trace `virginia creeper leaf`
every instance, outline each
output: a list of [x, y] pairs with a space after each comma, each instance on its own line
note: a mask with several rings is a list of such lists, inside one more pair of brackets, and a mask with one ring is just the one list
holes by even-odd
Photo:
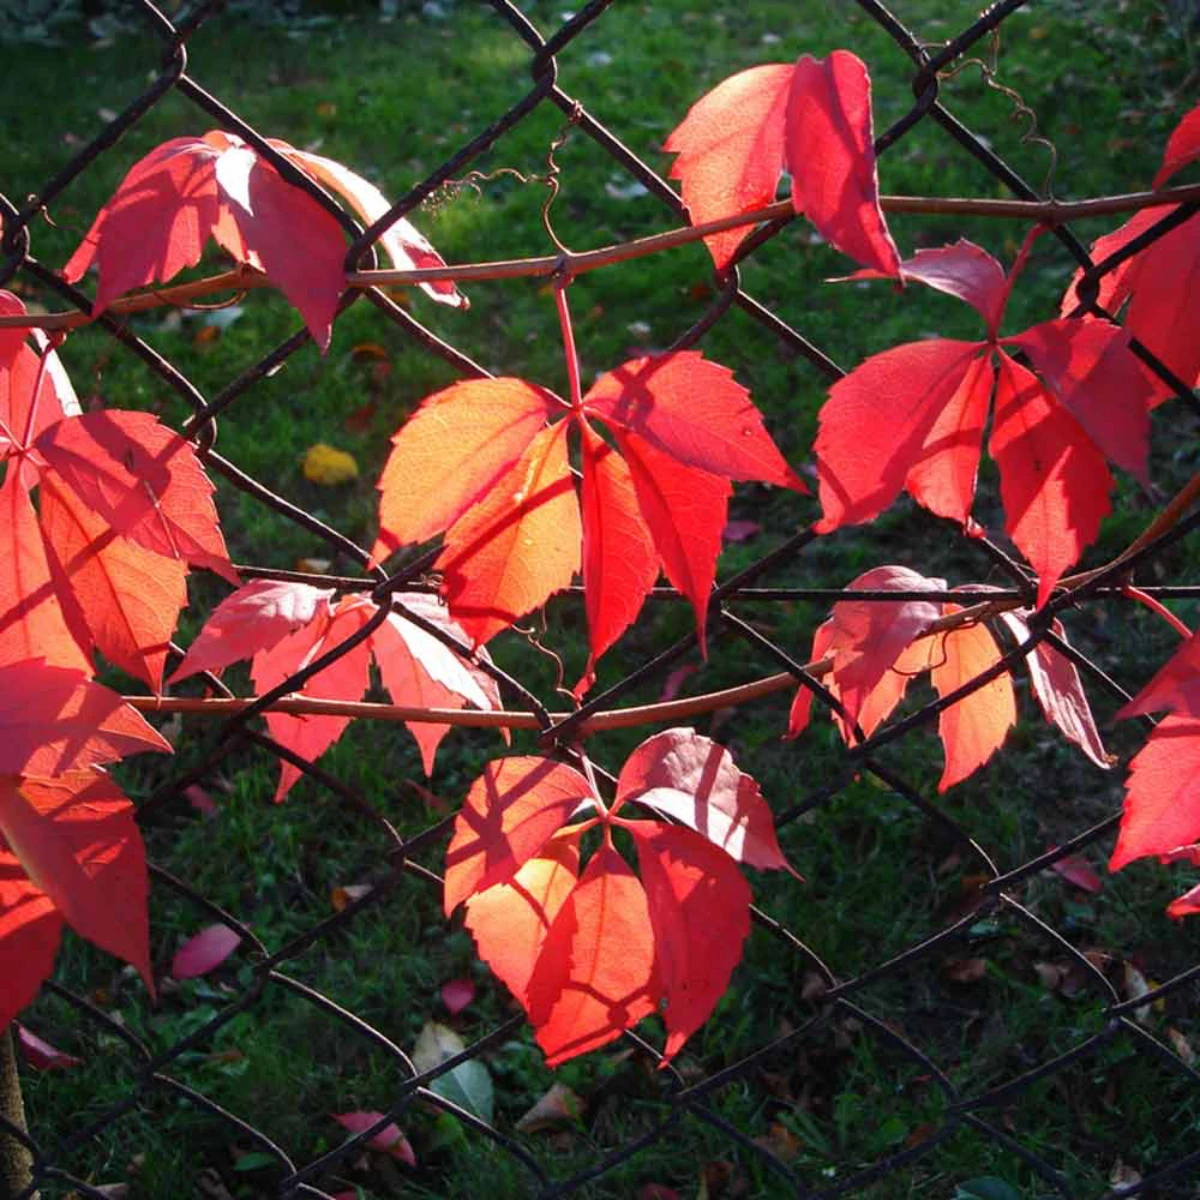
[[[373, 1149], [389, 1154], [412, 1167], [416, 1165], [416, 1158], [411, 1144], [394, 1122], [388, 1122], [365, 1143]], [[375, 1111], [356, 1111], [329, 1115], [351, 1134], [359, 1134], [378, 1125], [383, 1119], [383, 1114]]]
[[551, 594], [568, 586], [580, 563], [582, 533], [578, 506], [568, 467], [565, 422], [537, 433], [519, 460], [496, 484], [492, 491], [448, 530], [442, 552], [434, 567], [443, 573], [445, 596], [455, 617], [473, 642], [480, 645], [524, 615], [545, 602]]
[[1108, 494], [1113, 482], [1101, 453], [1067, 411], [1055, 403], [1035, 376], [1003, 353], [999, 358], [994, 422], [988, 447], [999, 468], [1007, 532], [1038, 573], [1038, 607], [1046, 602], [1062, 574], [1077, 561], [1083, 549], [1096, 538], [1101, 520], [1109, 511]]
[[443, 906], [447, 915], [471, 895], [501, 883], [508, 883], [526, 861], [540, 852], [547, 841], [593, 793], [587, 780], [571, 767], [540, 757], [517, 757], [490, 762], [472, 786], [455, 822], [454, 832], [447, 851]]
[[0, 741], [0, 775], [25, 775], [47, 778], [117, 760], [129, 754], [147, 751], [170, 752], [171, 746], [118, 694], [90, 680], [79, 670], [50, 665], [39, 659], [0, 666], [0, 728], [5, 732]]
[[6, 1029], [12, 1019], [35, 998], [42, 982], [51, 973], [61, 934], [62, 917], [49, 897], [31, 881], [13, 852], [0, 847], [0, 974], [6, 982], [0, 990], [0, 1030]]
[[872, 121], [870, 78], [865, 64], [849, 51], [835, 50], [823, 61], [804, 54], [797, 62], [791, 82], [786, 111], [785, 159], [792, 178], [792, 198], [797, 213], [804, 213], [826, 240], [854, 260], [892, 276], [899, 273], [900, 259], [880, 207]]
[[104, 410], [57, 422], [36, 439], [36, 448], [47, 463], [84, 503], [120, 533], [155, 553], [211, 569], [236, 584], [239, 580], [230, 563], [211, 498], [213, 489], [191, 444], [147, 413]]
[[187, 605], [186, 564], [151, 552], [114, 531], [50, 473], [45, 474], [40, 487], [41, 525], [48, 547], [93, 642], [111, 663], [146, 682], [159, 693], [167, 654], [180, 612]]
[[1109, 863], [1109, 870], [1116, 871], [1138, 858], [1169, 853], [1177, 848], [1200, 840], [1200, 718], [1187, 715], [1169, 715], [1162, 720], [1131, 764], [1118, 839]]
[[[683, 196], [693, 224], [703, 224], [726, 216], [762, 208], [774, 199], [783, 165], [786, 110], [794, 67], [790, 64], [770, 64], [753, 67], [729, 77], [694, 104], [683, 121], [670, 135], [662, 148], [678, 156], [671, 169], [669, 178], [681, 180]], [[705, 238], [718, 270], [727, 268], [747, 230], [734, 229]]]
[[107, 774], [93, 770], [72, 772], [57, 779], [37, 779], [0, 776], [0, 835], [31, 881], [52, 901], [59, 914], [72, 928], [94, 944], [134, 965], [153, 992], [153, 978], [150, 965], [147, 908], [148, 884], [143, 845], [128, 801]]
[[213, 970], [226, 960], [242, 942], [242, 936], [226, 924], [215, 924], [209, 926], [183, 943], [173, 957], [171, 971], [172, 977], [179, 980], [201, 977]]
[[1138, 694], [1115, 714], [1118, 719], [1167, 709], [1180, 715], [1200, 717], [1200, 631], [1196, 631], [1183, 643]]
[[688, 728], [667, 730], [643, 741], [627, 759], [619, 775], [614, 813], [627, 801], [639, 801], [691, 828], [736, 861], [762, 869], [791, 869], [778, 845], [771, 811], [753, 778], [738, 769], [730, 753], [716, 742]]
[[627, 826], [634, 837], [652, 925], [659, 983], [668, 1003], [663, 1017], [667, 1027], [666, 1058], [674, 1057], [686, 1039], [703, 1024], [728, 986], [750, 928], [750, 888], [729, 855], [689, 829], [640, 820]]
[[[651, 511], [635, 489], [636, 475], [631, 476], [631, 466], [585, 422], [581, 422], [582, 448], [582, 476], [583, 580], [590, 649], [584, 675], [574, 690], [579, 697], [595, 682], [595, 662], [621, 635], [635, 619], [659, 572], [659, 552], [646, 523]], [[712, 581], [711, 574], [703, 585], [705, 597]]]
[[1200, 104], [1186, 114], [1170, 135], [1160, 168], [1151, 185], [1156, 189], [1160, 187], [1175, 173], [1200, 156]]
[[528, 985], [528, 1011], [549, 1067], [605, 1044], [656, 1009], [661, 990], [647, 896], [641, 882], [614, 848], [603, 844], [594, 854], [551, 925]]
[[423, 541], [453, 524], [514, 467], [554, 411], [563, 405], [553, 394], [517, 379], [502, 378], [463, 381], [428, 397], [392, 439], [393, 448], [377, 485], [380, 496], [380, 533], [371, 555], [378, 562], [404, 544]]

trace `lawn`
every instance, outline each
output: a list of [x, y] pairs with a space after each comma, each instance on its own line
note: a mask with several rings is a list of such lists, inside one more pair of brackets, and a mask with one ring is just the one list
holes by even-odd
[[[843, 745], [823, 712], [798, 741], [784, 741], [790, 692], [697, 722], [752, 772], [778, 816], [781, 844], [804, 881], [753, 872], [755, 904], [808, 950], [791, 949], [760, 926], [713, 1017], [666, 1074], [631, 1040], [548, 1071], [518, 1008], [477, 958], [461, 920], [441, 916], [441, 893], [420, 872], [392, 873], [383, 830], [333, 791], [303, 780], [285, 804], [271, 805], [278, 766], [267, 750], [237, 740], [196, 785], [214, 803], [207, 816], [174, 787], [215, 745], [215, 728], [197, 718], [160, 722], [177, 749], [169, 763], [134, 760], [118, 769], [130, 797], [167, 796], [144, 826], [151, 859], [248, 927], [270, 953], [335, 914], [350, 886], [377, 885], [362, 909], [283, 963], [259, 996], [255, 947], [200, 980], [168, 978], [173, 954], [214, 919], [159, 877], [151, 899], [152, 946], [162, 986], [153, 1002], [131, 972], [69, 935], [54, 978], [106, 1016], [82, 1020], [74, 1004], [47, 988], [22, 1018], [81, 1064], [22, 1077], [31, 1128], [54, 1164], [92, 1185], [127, 1183], [130, 1197], [275, 1196], [282, 1169], [255, 1129], [303, 1165], [340, 1144], [332, 1113], [389, 1109], [405, 1076], [397, 1057], [304, 989], [357, 1015], [404, 1052], [433, 1020], [451, 1027], [468, 1044], [505, 1026], [479, 1055], [493, 1092], [491, 1113], [476, 1090], [484, 1085], [455, 1071], [440, 1091], [488, 1118], [505, 1142], [420, 1101], [399, 1116], [417, 1166], [365, 1149], [313, 1182], [364, 1198], [536, 1194], [536, 1179], [512, 1145], [555, 1181], [580, 1177], [581, 1195], [622, 1197], [790, 1195], [757, 1145], [809, 1188], [831, 1188], [918, 1144], [948, 1115], [940, 1078], [968, 1096], [1002, 1084], [1103, 1030], [1105, 995], [1080, 981], [1050, 929], [1089, 957], [1123, 999], [1200, 961], [1200, 935], [1162, 914], [1187, 870], [1140, 863], [1109, 877], [1109, 840], [1086, 849], [1102, 885], [1095, 892], [1043, 871], [1008, 891], [1047, 933], [1006, 905], [968, 925], [961, 938], [887, 973], [853, 994], [854, 1011], [826, 1004], [814, 956], [848, 980], [890, 959], [965, 913], [979, 896], [981, 861], [909, 799], [869, 774], [851, 778]], [[529, 49], [490, 5], [434, 0], [425, 4], [241, 3], [207, 21], [190, 40], [188, 74], [257, 129], [345, 163], [401, 196], [529, 90]], [[1036, 187], [1042, 190], [1052, 158], [1025, 120], [1054, 145], [1053, 194], [1060, 199], [1147, 188], [1169, 131], [1196, 99], [1197, 47], [1181, 9], [1155, 0], [1028, 5], [941, 84], [944, 104]], [[1200, 1088], [1126, 1033], [1048, 1075], [986, 1113], [990, 1132], [968, 1127], [854, 1193], [871, 1198], [1093, 1196], [1188, 1154], [1200, 1136]], [[911, 63], [857, 4], [757, 0], [756, 4], [616, 3], [558, 56], [558, 85], [665, 178], [670, 160], [660, 146], [691, 103], [735, 70], [851, 46], [872, 68], [878, 132], [909, 111]], [[429, 393], [458, 376], [367, 302], [346, 311], [323, 357], [310, 343], [255, 383], [219, 419], [219, 451], [242, 470], [365, 546], [375, 538], [376, 490], [390, 435]], [[494, 260], [554, 252], [542, 223], [548, 145], [562, 134], [552, 228], [574, 250], [669, 230], [678, 222], [607, 154], [547, 103], [505, 135], [412, 218], [449, 262]], [[1121, 804], [1123, 770], [1099, 771], [1052, 731], [1020, 682], [1021, 721], [1002, 754], [971, 779], [938, 798], [941, 749], [925, 728], [881, 751], [879, 760], [1011, 870], [1111, 814]], [[162, 49], [137, 19], [63, 20], [7, 49], [0, 190], [17, 200], [36, 192], [157, 73]], [[949, 297], [852, 281], [848, 264], [796, 220], [740, 269], [745, 290], [848, 370], [871, 353], [932, 335], [980, 337], [978, 317]], [[570, 287], [584, 383], [627, 358], [668, 348], [717, 298], [706, 250], [696, 244], [586, 274]], [[505, 749], [496, 733], [453, 732], [426, 780], [413, 739], [398, 726], [359, 722], [320, 760], [408, 837], [454, 811], [484, 763]], [[758, 582], [772, 587], [840, 588], [869, 567], [896, 562], [953, 584], [1007, 582], [979, 546], [905, 500], [873, 524], [823, 538]], [[434, 307], [415, 290], [396, 296], [418, 320], [486, 369], [567, 392], [554, 300], [545, 281], [473, 282], [468, 313]], [[703, 336], [704, 355], [737, 371], [786, 457], [810, 476], [817, 414], [829, 382], [786, 339], [734, 306]], [[268, 289], [213, 311], [154, 311], [131, 327], [211, 398], [297, 328], [296, 313]], [[131, 163], [163, 140], [213, 126], [186, 98], [171, 93], [54, 202], [31, 248], [41, 263], [60, 268]], [[1100, 565], [1121, 550], [1198, 466], [1200, 422], [1172, 402], [1156, 412], [1149, 491], [1119, 473], [1113, 513], [1082, 566]], [[1065, 616], [1070, 638], [1127, 690], [1136, 691], [1177, 642], [1167, 625], [1118, 597]], [[218, 507], [234, 561], [283, 569], [360, 572], [314, 535], [218, 479]], [[110, 338], [85, 329], [61, 355], [86, 405], [150, 409], [176, 425], [189, 416], [156, 376]], [[882, 189], [890, 194], [1010, 195], [928, 119], [881, 159]], [[491, 646], [496, 662], [554, 707], [557, 655], [569, 681], [587, 656], [578, 596], [555, 598], [529, 637], [506, 633]], [[726, 579], [817, 516], [813, 501], [758, 486], [737, 487], [730, 516], [751, 523], [746, 541], [729, 542], [719, 564]], [[600, 688], [615, 683], [692, 627], [688, 606], [661, 598], [601, 664]], [[727, 630], [713, 633], [706, 661], [691, 647], [683, 695], [732, 686], [780, 668]], [[1007, 322], [1015, 330], [1055, 314], [1072, 265], [1065, 249], [1043, 237], [1016, 291]], [[1011, 222], [897, 217], [892, 223], [904, 251], [967, 236], [1011, 263], [1025, 229]], [[802, 663], [829, 605], [810, 600], [729, 603], [732, 610]], [[1186, 1058], [1200, 1041], [1194, 984], [1137, 1013], [1139, 1027]], [[891, 8], [925, 43], [949, 40], [978, 14], [963, 0], [898, 0]], [[788, 1040], [672, 1120], [667, 1100], [776, 1039]], [[324, 442], [354, 456], [359, 476], [330, 488], [305, 477], [305, 453]], [[1089, 690], [1109, 749], [1124, 760], [1143, 736], [1098, 687]], [[125, 1034], [157, 1054], [204, 1030], [115, 1120], [140, 1070]], [[1196, 535], [1158, 559], [1140, 582], [1194, 584], [1200, 577]], [[581, 1099], [574, 1117], [518, 1130], [531, 1106], [560, 1082]], [[197, 572], [178, 641], [187, 643], [228, 588]], [[589, 752], [613, 772], [648, 730], [607, 733]], [[990, 532], [1001, 530], [995, 468], [985, 465], [976, 514]], [[563, 4], [529, 0], [522, 10], [548, 36], [568, 15]], [[452, 1017], [439, 994], [443, 983], [470, 978], [473, 1002]], [[15, 278], [27, 304], [62, 306], [26, 272]], [[587, 1171], [643, 1136], [647, 1145], [584, 1183]], [[440, 872], [445, 837], [415, 854], [426, 871]], [[619, 703], [659, 700], [665, 670]], [[1200, 603], [1185, 596], [1170, 603], [1185, 624], [1200, 623]], [[197, 1091], [249, 1126], [238, 1129], [176, 1086]], [[1057, 1189], [1023, 1156], [1023, 1146], [1062, 1175]], [[1200, 1195], [1186, 1176], [1156, 1195]], [[1081, 222], [1086, 242], [1112, 225]], [[50, 1182], [43, 1196], [68, 1195], [74, 1185]]]

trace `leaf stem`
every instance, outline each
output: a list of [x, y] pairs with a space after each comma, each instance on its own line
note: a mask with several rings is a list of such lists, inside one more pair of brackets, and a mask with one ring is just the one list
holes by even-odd
[[[362, 288], [453, 281], [460, 282], [525, 277], [572, 276], [701, 240], [710, 234], [776, 220], [790, 220], [796, 215], [790, 199], [748, 212], [582, 252], [409, 270], [378, 270], [347, 273], [347, 287]], [[1085, 217], [1120, 214], [1155, 207], [1200, 202], [1200, 184], [1151, 191], [1113, 195], [1076, 201], [1032, 201], [951, 197], [883, 196], [880, 200], [883, 211], [895, 213], [989, 217], [1056, 225]], [[169, 305], [183, 306], [218, 291], [249, 290], [270, 285], [263, 274], [244, 267], [187, 284], [139, 292], [114, 301], [106, 311], [117, 317]], [[70, 329], [89, 323], [89, 314], [73, 311], [41, 314], [0, 314], [0, 327]]]
[[569, 384], [570, 406], [577, 412], [582, 411], [582, 394], [579, 365], [567, 295], [567, 289], [571, 281], [567, 276], [556, 281], [554, 288], [555, 302], [561, 330]]
[[1190, 639], [1192, 631], [1184, 622], [1159, 601], [1133, 585], [1127, 584], [1123, 589], [1124, 594], [1142, 605], [1165, 621], [1176, 632], [1185, 640]]

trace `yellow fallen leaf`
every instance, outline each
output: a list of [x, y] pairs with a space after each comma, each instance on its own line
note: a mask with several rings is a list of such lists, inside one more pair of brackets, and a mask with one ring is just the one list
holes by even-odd
[[306, 479], [321, 486], [334, 486], [358, 478], [359, 472], [356, 460], [348, 453], [323, 443], [317, 443], [308, 449], [304, 457], [303, 466], [303, 473]]

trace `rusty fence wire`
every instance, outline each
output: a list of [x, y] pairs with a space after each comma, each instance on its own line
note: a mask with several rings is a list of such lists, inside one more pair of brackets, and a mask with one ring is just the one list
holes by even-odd
[[[1200, 961], [1130, 996], [1068, 930], [1051, 927], [1022, 898], [1030, 880], [1073, 854], [1111, 845], [1119, 810], [1027, 862], [1008, 866], [922, 788], [878, 756], [882, 748], [935, 721], [942, 705], [930, 703], [846, 751], [841, 772], [775, 812], [780, 827], [819, 819], [852, 780], [869, 777], [889, 799], [918, 813], [943, 861], [953, 856], [973, 880], [971, 891], [935, 932], [855, 975], [845, 975], [764, 911], [753, 910], [754, 932], [793, 964], [796, 993], [767, 997], [780, 1010], [773, 1035], [715, 1072], [647, 1071], [637, 1135], [614, 1143], [600, 1128], [588, 1129], [589, 1161], [564, 1172], [546, 1147], [471, 1112], [436, 1084], [467, 1060], [485, 1056], [520, 1032], [521, 1017], [506, 1019], [433, 1069], [422, 1072], [384, 1030], [303, 980], [303, 956], [320, 942], [333, 955], [362, 914], [387, 908], [403, 879], [437, 890], [436, 855], [448, 831], [449, 816], [408, 838], [395, 833], [371, 798], [257, 732], [252, 718], [326, 663], [322, 659], [213, 731], [205, 754], [139, 804], [139, 820], [151, 824], [192, 785], [210, 780], [236, 742], [251, 743], [292, 763], [390, 843], [370, 869], [372, 891], [282, 944], [265, 945], [248, 924], [189, 887], [186, 861], [151, 866], [154, 895], [179, 897], [197, 918], [224, 924], [241, 936], [243, 970], [214, 1013], [169, 1047], [152, 1048], [91, 997], [52, 981], [46, 987], [72, 1019], [120, 1045], [126, 1091], [120, 1102], [82, 1113], [68, 1133], [43, 1131], [33, 1111], [27, 1132], [4, 1120], [3, 1129], [32, 1153], [34, 1179], [22, 1195], [105, 1197], [94, 1156], [97, 1139], [165, 1095], [271, 1165], [269, 1195], [323, 1197], [352, 1193], [355, 1165], [376, 1129], [423, 1106], [456, 1116], [467, 1138], [520, 1168], [520, 1195], [635, 1194], [638, 1157], [676, 1143], [685, 1156], [687, 1131], [699, 1126], [758, 1182], [728, 1193], [809, 1197], [952, 1195], [954, 1180], [923, 1184], [922, 1165], [949, 1143], [999, 1147], [1038, 1196], [1083, 1197], [1061, 1168], [1061, 1144], [1022, 1128], [1022, 1101], [1032, 1091], [1058, 1080], [1067, 1139], [1072, 1090], [1110, 1093], [1120, 1059], [1150, 1062], [1148, 1095], [1107, 1094], [1109, 1107], [1159, 1104], [1162, 1151], [1132, 1174], [1113, 1175], [1106, 1196], [1195, 1196], [1200, 1178], [1200, 1078], [1185, 1037], [1172, 1040], [1144, 1016], [1154, 1008], [1188, 1021], [1200, 999]], [[147, 0], [129, 0], [122, 16], [144, 22], [161, 44], [161, 63], [143, 90], [31, 198], [1, 196], [0, 287], [24, 278], [86, 312], [89, 299], [36, 257], [37, 220], [73, 183], [169, 94], [187, 99], [205, 119], [243, 138], [338, 218], [349, 237], [348, 270], [373, 266], [373, 245], [387, 227], [458, 178], [529, 114], [550, 105], [683, 223], [679, 194], [602, 122], [604, 104], [571, 94], [560, 77], [558, 55], [603, 19], [615, 0], [593, 0], [548, 33], [509, 0], [489, 0], [493, 15], [527, 51], [528, 83], [523, 95], [399, 200], [384, 219], [365, 231], [189, 71], [188, 41], [207, 22], [222, 19], [219, 2], [188, 6], [170, 18]], [[272, 1140], [267, 1113], [228, 1111], [188, 1080], [188, 1058], [236, 1020], [267, 1020], [280, 998], [310, 1007], [324, 1038], [363, 1045], [394, 1081], [379, 1123], [314, 1158]], [[952, 1004], [905, 1013], [879, 999], [896, 980], [917, 995], [923, 972], [953, 970], [981, 929], [1002, 927], [1031, 944], [1031, 957], [1056, 963], [1093, 1002], [1089, 1021], [1058, 1022], [1053, 1050], [1006, 1059], [1006, 1075], [980, 1086], [929, 1048], [937, 1025], [964, 1019]], [[928, 1119], [878, 1151], [818, 1171], [798, 1164], [785, 1136], [765, 1136], [762, 1115], [781, 1105], [780, 1074], [830, 1071], [838, 1040], [852, 1037], [889, 1065], [898, 1095], [917, 1086], [928, 1096]], [[120, 352], [136, 356], [192, 413], [185, 427], [215, 475], [327, 543], [333, 556], [364, 564], [364, 550], [224, 457], [215, 447], [216, 420], [254, 420], [244, 403], [264, 379], [310, 340], [300, 330], [209, 396], [121, 319], [107, 314], [96, 321]], [[942, 100], [943, 73], [1023, 7], [1023, 0], [1000, 0], [958, 33], [931, 48], [876, 0], [857, 0], [857, 10], [879, 25], [911, 65], [912, 109], [877, 138], [884, 157], [918, 126], [934, 126], [1016, 198], [1040, 196]], [[806, 590], [769, 586], [810, 551], [815, 537], [805, 529], [717, 586], [709, 610], [725, 636], [718, 653], [752, 652], [830, 700], [794, 655], [732, 609], [733, 601], [835, 600], [839, 580]], [[843, 372], [823, 350], [743, 289], [736, 268], [719, 277], [708, 311], [675, 338], [674, 349], [695, 345], [733, 308], [759, 322], [800, 370], [834, 382]], [[554, 721], [532, 690], [498, 670], [504, 692], [541, 715], [543, 745], [569, 747], [576, 723], [667, 674], [696, 644], [691, 634], [668, 646], [564, 720]], [[1114, 569], [1054, 600], [1028, 641], [1005, 654], [1004, 667], [1015, 665], [1045, 638], [1072, 658], [1094, 692], [1122, 699], [1128, 694], [1087, 656], [1056, 638], [1048, 617], [1067, 608], [1107, 601], [1122, 581]], [[466, 377], [487, 373], [377, 288], [348, 293], [342, 308], [364, 300], [381, 310], [403, 337]], [[1102, 275], [1197, 211], [1190, 203], [1104, 263], [1092, 263], [1085, 244], [1064, 224], [1054, 234], [1084, 269], [1081, 307], [1096, 313]], [[426, 555], [365, 583], [376, 600], [424, 583], [431, 559]], [[1007, 581], [1002, 596], [1029, 597], [1031, 579], [997, 548], [980, 539], [971, 550]], [[1192, 513], [1121, 566], [1123, 572], [1153, 563], [1197, 528]], [[1197, 398], [1146, 350], [1138, 351], [1179, 393], [1180, 411], [1195, 417]], [[717, 1101], [739, 1088], [755, 1118], [739, 1125]], [[653, 1046], [632, 1032], [616, 1045], [650, 1063], [659, 1058]], [[748, 239], [741, 257], [758, 252], [783, 226], [774, 222]], [[1200, 594], [1187, 580], [1161, 591], [1183, 598]], [[1117, 1162], [1129, 1148], [1115, 1143], [1092, 1151]], [[854, 1124], [854, 1076], [840, 1084]], [[722, 1005], [712, 1022], [734, 1022], [737, 1009]], [[674, 1181], [693, 1179], [698, 1164], [689, 1161]], [[720, 1195], [720, 1179], [708, 1178], [705, 1194]], [[340, 644], [336, 658], [370, 633]]]

